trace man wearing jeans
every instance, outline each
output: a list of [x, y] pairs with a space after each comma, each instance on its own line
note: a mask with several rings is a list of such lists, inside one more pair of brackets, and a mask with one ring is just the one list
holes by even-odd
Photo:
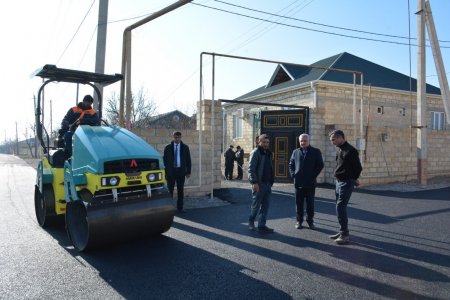
[[331, 239], [334, 239], [337, 244], [345, 244], [349, 243], [349, 236], [347, 210], [348, 203], [354, 188], [359, 186], [360, 184], [358, 179], [362, 171], [362, 167], [360, 161], [358, 151], [346, 141], [343, 131], [339, 130], [335, 130], [329, 134], [331, 143], [337, 147], [336, 158], [336, 165], [334, 173], [336, 180], [336, 186], [335, 190], [336, 200], [336, 210], [340, 229], [338, 233], [330, 236]]
[[269, 148], [270, 139], [266, 134], [259, 135], [259, 145], [251, 152], [248, 170], [249, 181], [252, 185], [252, 197], [251, 212], [249, 218], [249, 230], [255, 230], [255, 225], [254, 223], [257, 216], [259, 216], [257, 228], [259, 232], [266, 233], [271, 233], [275, 230], [266, 226], [267, 212], [268, 212], [271, 189], [274, 182], [274, 172], [272, 162], [272, 154]]

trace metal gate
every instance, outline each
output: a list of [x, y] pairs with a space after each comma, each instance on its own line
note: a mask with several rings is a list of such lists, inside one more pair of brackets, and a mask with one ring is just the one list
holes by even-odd
[[273, 157], [274, 161], [273, 162], [276, 182], [290, 182], [289, 167], [289, 160], [292, 154], [293, 150], [299, 147], [298, 142], [299, 135], [303, 133], [308, 133], [308, 109], [304, 109], [288, 110], [279, 110], [261, 111], [261, 124], [260, 122], [261, 133], [269, 134], [271, 141], [270, 148], [274, 155]]

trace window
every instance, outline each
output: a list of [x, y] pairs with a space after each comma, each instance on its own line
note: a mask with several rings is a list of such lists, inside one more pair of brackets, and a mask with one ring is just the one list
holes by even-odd
[[377, 113], [380, 114], [384, 114], [384, 107], [383, 106], [379, 106], [378, 108], [377, 106]]
[[237, 115], [233, 115], [233, 138], [241, 138], [242, 136], [243, 129], [242, 118], [241, 118]]
[[444, 130], [445, 128], [445, 124], [444, 122], [445, 118], [444, 112], [431, 112], [431, 129], [434, 130]]

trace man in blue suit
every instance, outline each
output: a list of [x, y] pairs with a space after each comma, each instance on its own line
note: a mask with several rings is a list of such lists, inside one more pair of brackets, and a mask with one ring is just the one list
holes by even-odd
[[163, 157], [165, 168], [168, 189], [172, 196], [173, 196], [174, 187], [176, 182], [178, 195], [177, 204], [177, 208], [179, 212], [184, 212], [183, 207], [184, 189], [185, 177], [189, 178], [191, 174], [191, 159], [189, 147], [181, 141], [182, 133], [177, 131], [173, 133], [173, 141], [165, 146]]
[[307, 215], [306, 220], [310, 229], [315, 229], [313, 217], [314, 217], [314, 204], [315, 190], [317, 183], [316, 178], [320, 173], [324, 166], [322, 155], [320, 150], [311, 146], [310, 143], [310, 136], [307, 134], [300, 134], [299, 139], [300, 147], [294, 150], [290, 159], [289, 166], [290, 175], [294, 182], [296, 201], [296, 217], [297, 221], [295, 226], [297, 229], [301, 229], [304, 215], [304, 200], [306, 200], [306, 207]]

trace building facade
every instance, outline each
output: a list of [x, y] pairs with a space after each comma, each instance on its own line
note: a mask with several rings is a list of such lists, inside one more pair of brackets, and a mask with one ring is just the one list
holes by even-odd
[[[333, 183], [333, 173], [335, 162], [335, 147], [329, 142], [328, 133], [335, 129], [344, 130], [348, 141], [359, 149], [361, 161], [364, 169], [361, 178], [364, 184], [377, 184], [393, 182], [402, 182], [417, 179], [417, 134], [416, 81], [402, 74], [350, 54], [345, 52], [310, 65], [317, 68], [279, 65], [267, 85], [237, 98], [234, 103], [223, 103], [224, 137], [223, 145], [235, 144], [248, 149], [253, 149], [255, 136], [260, 133], [262, 112], [279, 110], [281, 114], [297, 109], [288, 105], [308, 107], [308, 119], [305, 124], [306, 128], [298, 127], [296, 137], [303, 132], [311, 134], [311, 144], [321, 149], [325, 160], [325, 167], [319, 178], [319, 182]], [[450, 142], [450, 126], [446, 124], [443, 104], [439, 89], [427, 84], [427, 124], [426, 128], [428, 140], [427, 147], [427, 170], [428, 178], [450, 175], [450, 154], [448, 150]], [[297, 145], [285, 151], [287, 161]], [[352, 71], [348, 72], [331, 71], [329, 68]], [[273, 152], [278, 152], [273, 146], [276, 142], [272, 141]], [[287, 105], [274, 107], [269, 104]], [[361, 76], [364, 82], [361, 86]]]

